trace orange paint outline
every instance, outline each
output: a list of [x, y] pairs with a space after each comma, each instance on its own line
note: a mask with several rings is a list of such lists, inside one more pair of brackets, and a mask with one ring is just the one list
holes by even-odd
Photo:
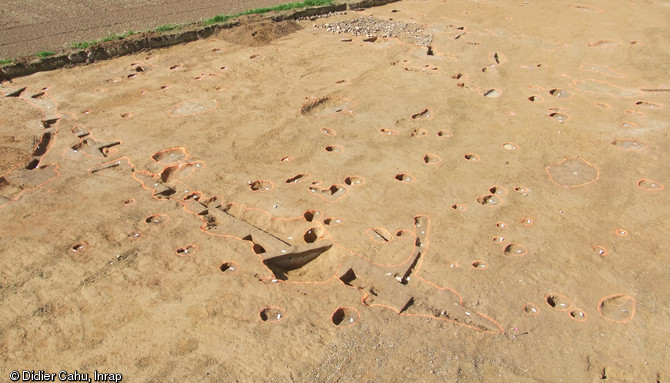
[[[548, 93], [553, 96], [557, 98], [566, 99], [572, 98], [574, 96], [572, 93], [568, 93], [566, 90], [559, 88], [554, 88], [550, 90], [549, 89]], [[556, 95], [556, 93], [560, 93], [558, 92], [563, 91], [569, 94], [568, 95], [567, 97], [561, 97]]]
[[442, 130], [438, 130], [436, 133], [439, 138], [449, 138], [453, 137], [453, 133], [449, 130], [443, 129]]
[[[147, 216], [143, 221], [145, 224], [150, 225], [158, 225], [160, 226], [166, 224], [169, 220], [169, 215], [165, 214], [154, 214]], [[161, 222], [151, 222], [153, 221], [152, 217], [161, 217], [165, 219], [165, 221]]]
[[[628, 151], [642, 151], [647, 149], [649, 145], [642, 141], [638, 140], [634, 138], [619, 138], [621, 139], [616, 139], [611, 142], [610, 144], [616, 148]], [[618, 141], [634, 141], [634, 142], [642, 144], [642, 147], [638, 148], [628, 148], [620, 147], [614, 143]]]
[[126, 237], [132, 240], [135, 240], [143, 237], [143, 233], [142, 233], [138, 231], [131, 231], [126, 234]]
[[[323, 150], [329, 153], [333, 153], [338, 154], [343, 152], [344, 151], [344, 147], [337, 145], [329, 145], [325, 147], [324, 146]], [[330, 151], [329, 149], [330, 147]]]
[[[476, 198], [475, 201], [479, 204], [483, 206], [491, 208], [500, 206], [505, 202], [498, 195], [494, 194], [486, 194], [488, 195], [483, 195]], [[498, 199], [495, 203], [491, 204], [488, 203], [487, 200], [494, 200]]]
[[590, 42], [587, 44], [589, 48], [612, 48], [618, 46], [622, 44], [620, 41], [612, 40], [599, 40], [594, 42]]
[[[283, 321], [286, 317], [286, 311], [284, 308], [277, 306], [266, 306], [259, 311], [259, 320], [263, 323], [277, 323]], [[267, 319], [263, 320], [263, 312], [267, 310], [272, 310], [270, 309], [275, 309], [279, 311], [280, 311], [280, 315], [281, 317], [277, 319], [270, 319], [270, 318], [266, 316]]]
[[185, 245], [180, 247], [175, 250], [176, 255], [180, 257], [184, 257], [195, 254], [199, 248], [199, 246], [194, 244], [187, 244]]
[[422, 128], [415, 128], [410, 131], [410, 137], [420, 138], [425, 137], [428, 135], [428, 131], [426, 129]]
[[[117, 146], [123, 145], [122, 141], [118, 140], [107, 142], [101, 142], [96, 139], [91, 131], [83, 125], [79, 124], [72, 129], [84, 127], [89, 132], [86, 134], [78, 135], [73, 132], [79, 140], [76, 144], [67, 147], [63, 152], [61, 158], [70, 160], [74, 158], [68, 158], [68, 153], [78, 153], [76, 154], [87, 158], [98, 159], [98, 160], [110, 157], [118, 152]], [[91, 146], [103, 155], [103, 158], [89, 154], [82, 150], [80, 150], [84, 142], [89, 140], [96, 144], [101, 144], [97, 147]], [[79, 147], [80, 149], [73, 149], [73, 147]], [[87, 149], [90, 146], [86, 145]]]
[[[553, 309], [560, 312], [563, 312], [571, 310], [573, 308], [573, 304], [571, 300], [564, 295], [557, 293], [551, 292], [547, 294], [546, 293], [544, 301], [547, 305]], [[561, 309], [555, 307], [550, 304], [549, 305], [548, 298], [552, 296], [557, 296], [567, 301], [570, 305], [565, 308], [561, 308]]]
[[608, 252], [606, 248], [602, 246], [598, 245], [593, 245], [592, 248], [597, 254], [603, 257], [606, 257], [608, 254]]
[[[261, 179], [254, 181], [249, 183], [248, 185], [252, 192], [259, 192], [257, 193], [265, 192], [269, 192], [273, 190], [274, 188], [274, 184], [272, 181], [266, 180], [259, 180]], [[271, 188], [267, 189], [267, 187], [260, 189], [254, 189], [255, 185], [260, 186], [261, 186], [265, 183], [269, 183]]]
[[[565, 188], [572, 188], [584, 186], [592, 183], [598, 180], [600, 175], [599, 169], [591, 164], [587, 161], [577, 156], [572, 156], [564, 159], [556, 163], [546, 166], [545, 171], [547, 172], [552, 183]], [[575, 158], [585, 162], [589, 166], [596, 170], [596, 175], [595, 179], [585, 183], [577, 185], [562, 185], [556, 182], [551, 175], [549, 168], [553, 166], [557, 166], [568, 160]]]
[[290, 184], [296, 184], [302, 182], [302, 180], [306, 180], [311, 176], [307, 173], [298, 173], [296, 175], [286, 179], [285, 183]]
[[[626, 323], [630, 321], [635, 317], [636, 313], [636, 299], [631, 296], [624, 294], [615, 294], [609, 295], [601, 298], [597, 305], [597, 309], [601, 317], [611, 322], [616, 323], [622, 323], [620, 324]], [[630, 299], [632, 303], [633, 307], [632, 308], [632, 312], [629, 318], [619, 321], [608, 318], [602, 313], [602, 307], [605, 301], [613, 298], [617, 298], [620, 297], [625, 297]]]
[[[238, 263], [234, 261], [223, 261], [218, 268], [223, 274], [234, 274], [238, 273], [240, 269]], [[223, 267], [225, 266], [227, 267], [224, 271]]]
[[194, 80], [199, 80], [206, 79], [210, 77], [221, 77], [220, 75], [213, 73], [203, 73], [199, 75], [195, 77], [194, 76]]
[[[502, 96], [503, 92], [502, 90], [495, 88], [489, 88], [491, 89], [481, 90], [478, 93], [487, 98], [497, 98], [501, 96]], [[499, 94], [495, 96], [487, 96], [492, 93], [494, 92], [498, 92]]]
[[[124, 156], [118, 158], [114, 160], [107, 161], [97, 165], [93, 166], [87, 170], [87, 173], [92, 174], [98, 171], [101, 171], [118, 166], [120, 166], [122, 161], [125, 161], [125, 165], [129, 167], [131, 172], [134, 172], [134, 166], [128, 157]], [[117, 165], [106, 166], [115, 163], [116, 161]], [[138, 182], [142, 182], [136, 179]], [[143, 173], [148, 173], [147, 171]]]
[[484, 261], [480, 260], [474, 260], [471, 265], [476, 270], [482, 271], [480, 270], [486, 270], [488, 267], [488, 263]]
[[[515, 143], [509, 142], [504, 142], [501, 146], [504, 150], [508, 151], [512, 151], [519, 150], [520, 148], [520, 146]], [[505, 148], [506, 145], [510, 145], [515, 146], [512, 148]]]
[[[47, 113], [44, 108], [37, 103], [31, 101], [34, 96], [45, 97], [53, 104], [53, 109], [52, 113], [56, 117], [56, 121], [49, 127], [52, 131], [43, 133], [39, 142], [33, 150], [27, 160], [31, 159], [27, 166], [29, 166], [36, 161], [36, 165], [34, 169], [38, 167], [43, 169], [49, 167], [55, 172], [54, 176], [39, 184], [31, 188], [23, 188], [14, 198], [10, 199], [6, 197], [9, 200], [0, 206], [0, 209], [17, 201], [26, 193], [30, 192], [39, 188], [61, 175], [58, 163], [46, 164], [41, 164], [42, 161], [53, 147], [58, 135], [60, 121], [62, 116], [58, 111], [59, 104], [52, 96], [46, 92], [50, 89], [46, 86], [39, 92], [34, 95], [26, 98], [25, 94], [29, 93], [30, 86], [27, 85], [19, 97], [19, 99], [31, 106], [39, 109], [42, 115], [42, 123], [53, 120], [47, 118]], [[47, 133], [50, 133], [48, 142], [45, 149], [38, 148]], [[22, 169], [18, 167], [8, 171], [0, 176], [0, 179], [6, 180], [13, 171]]]
[[625, 110], [624, 113], [629, 115], [633, 117], [643, 117], [646, 115], [644, 114], [646, 113], [632, 110]]
[[[428, 153], [423, 156], [423, 160], [424, 164], [431, 166], [435, 166], [440, 164], [442, 161], [441, 157], [435, 154]], [[432, 157], [432, 159], [436, 158], [437, 160], [437, 162], [433, 162], [431, 159]]]
[[[637, 186], [644, 190], [649, 191], [659, 191], [664, 190], [665, 186], [655, 181], [654, 181], [647, 179], [641, 179], [637, 182]], [[658, 188], [646, 188], [641, 185], [645, 182], [645, 181], [650, 182], [653, 184], [656, 184], [661, 187]]]
[[[399, 173], [393, 178], [397, 181], [403, 183], [413, 183], [416, 179], [414, 176], [408, 173]], [[405, 177], [406, 177], [409, 176], [410, 178], [410, 180], [406, 180]], [[401, 177], [400, 179], [397, 177]]]
[[[399, 240], [410, 239], [408, 238], [413, 238], [413, 234], [409, 230], [405, 229], [398, 229], [394, 234], [396, 239], [397, 238]], [[404, 233], [409, 233], [409, 235], [405, 235]]]
[[337, 135], [337, 133], [334, 129], [323, 127], [320, 130], [324, 135], [332, 137]]
[[[568, 313], [569, 317], [573, 320], [577, 321], [578, 322], [585, 322], [588, 318], [588, 314], [583, 310], [579, 308], [572, 308]], [[578, 311], [585, 315], [583, 316], [585, 317], [578, 317], [574, 315], [574, 312]]]
[[[624, 74], [616, 71], [606, 65], [592, 64], [582, 64], [579, 68], [580, 70], [593, 72], [602, 74], [603, 75], [610, 77], [618, 78], [622, 78], [627, 77], [627, 74]], [[606, 68], [608, 70], [612, 72], [614, 74], [609, 74], [597, 69], [587, 69], [587, 65], [593, 66], [597, 65], [597, 66]]]
[[[473, 311], [470, 315], [477, 315], [493, 324], [497, 327], [497, 331], [488, 331], [453, 320], [432, 315], [422, 314], [414, 314], [402, 313], [397, 308], [378, 304], [373, 304], [369, 306], [377, 306], [386, 307], [402, 315], [430, 318], [451, 322], [465, 327], [492, 334], [499, 334], [503, 332], [503, 328], [493, 319], [480, 313]], [[342, 249], [349, 254], [364, 260], [371, 264], [383, 267], [392, 267], [401, 266], [405, 264], [411, 259], [418, 246], [416, 241], [413, 242], [414, 249], [403, 262], [397, 265], [381, 265], [372, 261], [368, 258], [356, 253], [332, 240], [329, 232], [324, 228], [322, 237], [330, 239], [335, 246]], [[422, 237], [425, 238], [425, 242], [420, 243], [423, 248], [423, 253], [427, 255], [429, 244], [428, 238], [430, 229], [430, 219], [426, 216], [415, 216], [415, 230], [413, 238], [417, 238], [418, 234], [417, 230], [421, 230]], [[460, 304], [462, 304], [462, 297], [454, 290], [447, 287], [442, 287], [421, 277], [420, 272], [425, 257], [421, 257], [417, 263], [413, 276], [417, 279], [439, 290], [447, 290], [455, 294]], [[216, 237], [231, 238], [239, 240], [243, 239], [232, 235], [211, 233], [206, 230], [207, 225], [204, 217], [200, 216], [195, 212], [188, 209], [186, 201], [180, 200], [181, 205], [185, 211], [198, 216], [203, 224], [200, 228], [203, 232]], [[250, 208], [244, 205], [235, 203], [229, 203], [228, 206], [240, 206], [247, 210], [256, 211], [266, 215], [271, 220], [293, 221], [294, 220], [305, 220], [304, 216], [293, 218], [286, 218], [276, 217], [267, 211], [259, 208]], [[296, 284], [318, 284], [322, 285], [328, 283], [334, 279], [345, 285], [347, 285], [337, 277], [343, 264], [340, 264], [330, 278], [324, 281], [318, 282], [307, 281], [303, 282], [286, 281], [285, 283]], [[426, 228], [419, 228], [420, 224], [416, 223], [420, 219], [426, 219]], [[146, 218], [144, 222], [148, 224], [147, 219], [156, 216], [165, 216], [169, 220], [169, 216], [162, 214], [154, 214]], [[360, 301], [365, 304], [367, 296], [366, 291], [360, 291], [364, 294]], [[144, 189], [155, 190], [147, 187], [143, 182], [138, 180]], [[254, 252], [254, 253], [262, 263], [262, 256]], [[280, 285], [282, 281], [277, 280], [273, 278], [277, 285]], [[197, 194], [204, 198], [200, 192], [192, 192], [193, 195]], [[280, 307], [277, 307], [284, 315], [285, 311]], [[137, 179], [134, 174], [140, 172], [133, 172], [133, 178]], [[270, 269], [265, 266], [265, 267], [272, 276]], [[155, 177], [152, 173], [144, 172], [145, 173]], [[259, 313], [259, 319], [261, 316], [262, 309]], [[260, 278], [261, 281], [268, 278]], [[250, 248], [254, 246], [250, 243]], [[154, 195], [154, 198], [160, 199]]]
[[[433, 119], [434, 115], [434, 114], [431, 108], [425, 108], [419, 112], [410, 115], [410, 118], [414, 121], [418, 121], [429, 120]], [[429, 117], [424, 117], [422, 116], [429, 113]]]
[[[181, 147], [177, 147], [173, 148], [165, 149], [152, 154], [151, 158], [154, 162], [159, 163], [163, 165], [172, 165], [181, 163], [186, 162], [188, 162], [189, 156], [189, 155], [185, 148]], [[159, 160], [159, 158], [163, 154], [167, 152], [173, 151], [177, 151], [179, 150], [183, 153], [184, 157], [183, 162], [182, 160], [173, 162], [163, 162], [161, 157]]]
[[[522, 307], [522, 312], [527, 315], [532, 316], [534, 316], [539, 315], [539, 314], [541, 311], [539, 307], [533, 303], [531, 302], [526, 302]], [[527, 308], [530, 308], [531, 305], [535, 310], [535, 312], [528, 312]]]
[[[191, 99], [189, 100], [185, 100], [168, 109], [167, 114], [172, 118], [179, 118], [198, 115], [208, 113], [213, 111], [217, 109], [219, 105], [218, 100], [214, 99], [207, 100], [201, 99]], [[206, 110], [193, 113], [186, 114], [180, 115], [174, 115], [172, 111], [179, 109], [182, 104], [189, 102], [193, 102], [196, 101], [204, 101], [208, 102], [213, 101], [215, 102], [215, 106], [213, 108]], [[160, 89], [168, 89], [163, 87]]]
[[[393, 242], [395, 236], [387, 230], [381, 227], [376, 227], [374, 228], [370, 228], [366, 230], [366, 234], [371, 241], [380, 244], [387, 244]], [[374, 232], [379, 236], [380, 236], [384, 237], [378, 231], [382, 231], [388, 234], [389, 239], [386, 241], [382, 241], [376, 240], [374, 235], [371, 233]]]
[[[323, 225], [332, 226], [342, 224], [342, 219], [338, 217], [325, 217], [322, 222], [325, 224]], [[330, 222], [334, 222], [332, 221], [340, 221], [338, 222], [330, 223]], [[327, 220], [328, 222], [326, 222]]]
[[[316, 195], [326, 201], [326, 202], [333, 203], [337, 202], [343, 198], [349, 193], [349, 189], [342, 185], [334, 184], [326, 188], [321, 187], [313, 184], [307, 188], [307, 193], [311, 195]], [[329, 190], [334, 187], [338, 187], [339, 191], [342, 189], [344, 190], [344, 193], [339, 197], [334, 200], [330, 200], [322, 195], [324, 190]], [[337, 192], [333, 192], [331, 195], [335, 194]]]
[[556, 112], [552, 112], [547, 116], [550, 118], [554, 119], [560, 123], [561, 123], [570, 119], [571, 118], [568, 114], [557, 111]]
[[[514, 242], [509, 242], [503, 249], [503, 254], [512, 256], [517, 257], [522, 257], [528, 255], [528, 251], [526, 247], [518, 243]], [[521, 248], [523, 249], [523, 253], [518, 254], [509, 252], [513, 245]]]
[[[414, 314], [406, 313], [394, 307], [382, 304], [368, 304], [365, 300], [369, 297], [368, 292], [359, 289], [364, 295], [361, 299], [362, 303], [370, 308], [376, 306], [389, 309], [395, 312], [399, 315], [435, 319], [446, 321], [465, 327], [490, 334], [499, 334], [503, 332], [503, 327], [490, 317], [475, 311], [471, 314], [475, 314], [487, 320], [498, 328], [498, 331], [488, 331], [447, 318], [424, 314]], [[413, 274], [415, 278], [428, 284], [439, 290], [446, 290], [451, 292], [458, 298], [459, 304], [462, 304], [462, 297], [454, 290], [448, 287], [442, 287], [421, 277], [420, 272], [423, 262], [424, 257], [420, 257]], [[361, 256], [350, 250], [336, 243], [336, 245], [342, 248], [349, 253], [367, 260], [372, 264], [384, 267], [395, 267], [403, 265], [409, 261], [412, 257], [416, 248], [416, 243], [415, 241], [414, 248], [408, 257], [402, 262], [396, 265], [381, 265]], [[429, 243], [428, 239], [430, 228], [430, 219], [426, 216], [416, 216], [415, 221], [420, 217], [428, 219], [428, 227], [424, 228], [426, 241], [424, 249], [424, 255], [428, 252]], [[415, 226], [415, 239], [417, 236], [417, 226]]]
[[[487, 190], [493, 195], [505, 195], [507, 194], [507, 190], [503, 187], [495, 185], [491, 187]], [[501, 191], [499, 194], [498, 191]]]
[[72, 246], [70, 246], [69, 251], [73, 253], [80, 253], [86, 250], [87, 249], [89, 244], [88, 243], [84, 241], [81, 241], [76, 243]]
[[456, 204], [452, 204], [451, 207], [454, 210], [459, 212], [463, 212], [467, 210], [467, 206], [466, 205]]
[[[595, 94], [606, 95], [610, 97], [630, 98], [639, 97], [642, 93], [641, 91], [633, 92], [629, 90], [616, 86], [608, 82], [594, 79], [583, 79], [581, 80], [573, 80], [569, 86], [574, 89], [581, 92]], [[588, 90], [583, 90], [578, 88], [579, 84], [588, 83], [586, 82], [603, 84], [611, 88], [613, 88], [624, 93], [628, 92], [633, 93], [629, 96], [617, 95], [605, 92], [594, 91]]]
[[394, 130], [383, 128], [381, 128], [377, 131], [382, 135], [387, 136], [398, 135], [400, 132], [398, 130]]
[[316, 210], [308, 210], [303, 213], [303, 215], [304, 219], [308, 222], [319, 221], [319, 219], [318, 219], [322, 214], [320, 211]]
[[642, 108], [652, 109], [656, 110], [657, 109], [662, 109], [664, 106], [661, 104], [654, 103], [648, 101], [640, 100], [635, 102], [635, 105]]
[[[343, 179], [343, 183], [347, 184], [346, 185], [354, 187], [361, 186], [365, 185], [367, 181], [362, 177], [360, 176], [352, 175], [354, 176], [348, 176]], [[349, 183], [355, 178], [356, 178], [361, 181], [358, 183]], [[348, 179], [349, 181], [349, 182], [347, 181]]]

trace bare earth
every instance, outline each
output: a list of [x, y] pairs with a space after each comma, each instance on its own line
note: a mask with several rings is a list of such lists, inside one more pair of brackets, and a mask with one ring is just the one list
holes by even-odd
[[[13, 370], [122, 372], [125, 381], [520, 382], [668, 382], [669, 376], [670, 305], [668, 162], [670, 107], [668, 2], [605, 3], [441, 1], [403, 1], [313, 21], [248, 24], [209, 40], [17, 79], [0, 87], [0, 218], [0, 373], [4, 379]], [[433, 38], [428, 48], [405, 36], [371, 38], [336, 32], [360, 16], [359, 24], [398, 22], [421, 25], [419, 33]]]
[[129, 31], [145, 31], [162, 25], [193, 22], [212, 17], [219, 14], [231, 14], [253, 8], [273, 6], [287, 2], [282, 0], [229, 0], [225, 1], [207, 0], [184, 1], [174, 0], [145, 0], [141, 1], [119, 0], [97, 1], [98, 0], [70, 1], [57, 0], [51, 1], [4, 0], [0, 9], [0, 60], [26, 55], [32, 55], [44, 50], [56, 50], [60, 48], [69, 48], [73, 43], [96, 40], [114, 34], [119, 34]]

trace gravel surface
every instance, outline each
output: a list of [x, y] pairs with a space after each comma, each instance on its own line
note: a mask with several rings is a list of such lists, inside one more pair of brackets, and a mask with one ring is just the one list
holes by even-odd
[[359, 17], [351, 20], [347, 20], [335, 23], [329, 23], [318, 26], [334, 34], [347, 33], [355, 36], [378, 37], [393, 37], [401, 40], [415, 43], [420, 46], [431, 46], [433, 35], [423, 34], [423, 26], [415, 23], [404, 23], [391, 20], [383, 20], [372, 17]]

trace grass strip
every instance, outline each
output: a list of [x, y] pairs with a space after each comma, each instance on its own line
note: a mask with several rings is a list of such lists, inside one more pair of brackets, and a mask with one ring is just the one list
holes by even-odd
[[[221, 14], [202, 21], [203, 25], [209, 25], [223, 23], [235, 18], [246, 15], [261, 14], [276, 11], [282, 11], [300, 8], [327, 5], [333, 4], [335, 0], [306, 0], [299, 2], [293, 2], [281, 4], [275, 6], [250, 9], [231, 15]], [[71, 45], [72, 48], [82, 50], [94, 45], [104, 42], [123, 39], [129, 36], [144, 32], [128, 31], [121, 34], [114, 34], [98, 40], [78, 42]], [[156, 32], [166, 32], [183, 28], [187, 24], [164, 24], [152, 30]], [[37, 54], [38, 57], [47, 57], [56, 54], [49, 51], [44, 51]], [[13, 62], [13, 60], [1, 60], [0, 63], [2, 65]]]
[[220, 14], [202, 22], [206, 25], [210, 25], [225, 22], [238, 17], [246, 15], [261, 14], [276, 11], [282, 11], [300, 8], [333, 4], [334, 0], [307, 0], [300, 2], [294, 2], [276, 5], [277, 6], [257, 8], [244, 11], [231, 15]]
[[91, 46], [99, 43], [123, 39], [127, 37], [136, 34], [143, 32], [134, 31], [130, 30], [121, 34], [113, 34], [98, 40], [90, 41], [78, 42], [71, 45], [72, 48], [79, 49], [85, 49]]

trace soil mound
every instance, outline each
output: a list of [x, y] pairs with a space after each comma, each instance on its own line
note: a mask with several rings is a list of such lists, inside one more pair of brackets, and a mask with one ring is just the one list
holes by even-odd
[[279, 22], [274, 22], [267, 20], [263, 20], [257, 21], [251, 20], [233, 28], [224, 30], [220, 32], [219, 37], [225, 40], [239, 45], [250, 46], [264, 46], [277, 39], [288, 35], [303, 28], [296, 22], [291, 20]]

